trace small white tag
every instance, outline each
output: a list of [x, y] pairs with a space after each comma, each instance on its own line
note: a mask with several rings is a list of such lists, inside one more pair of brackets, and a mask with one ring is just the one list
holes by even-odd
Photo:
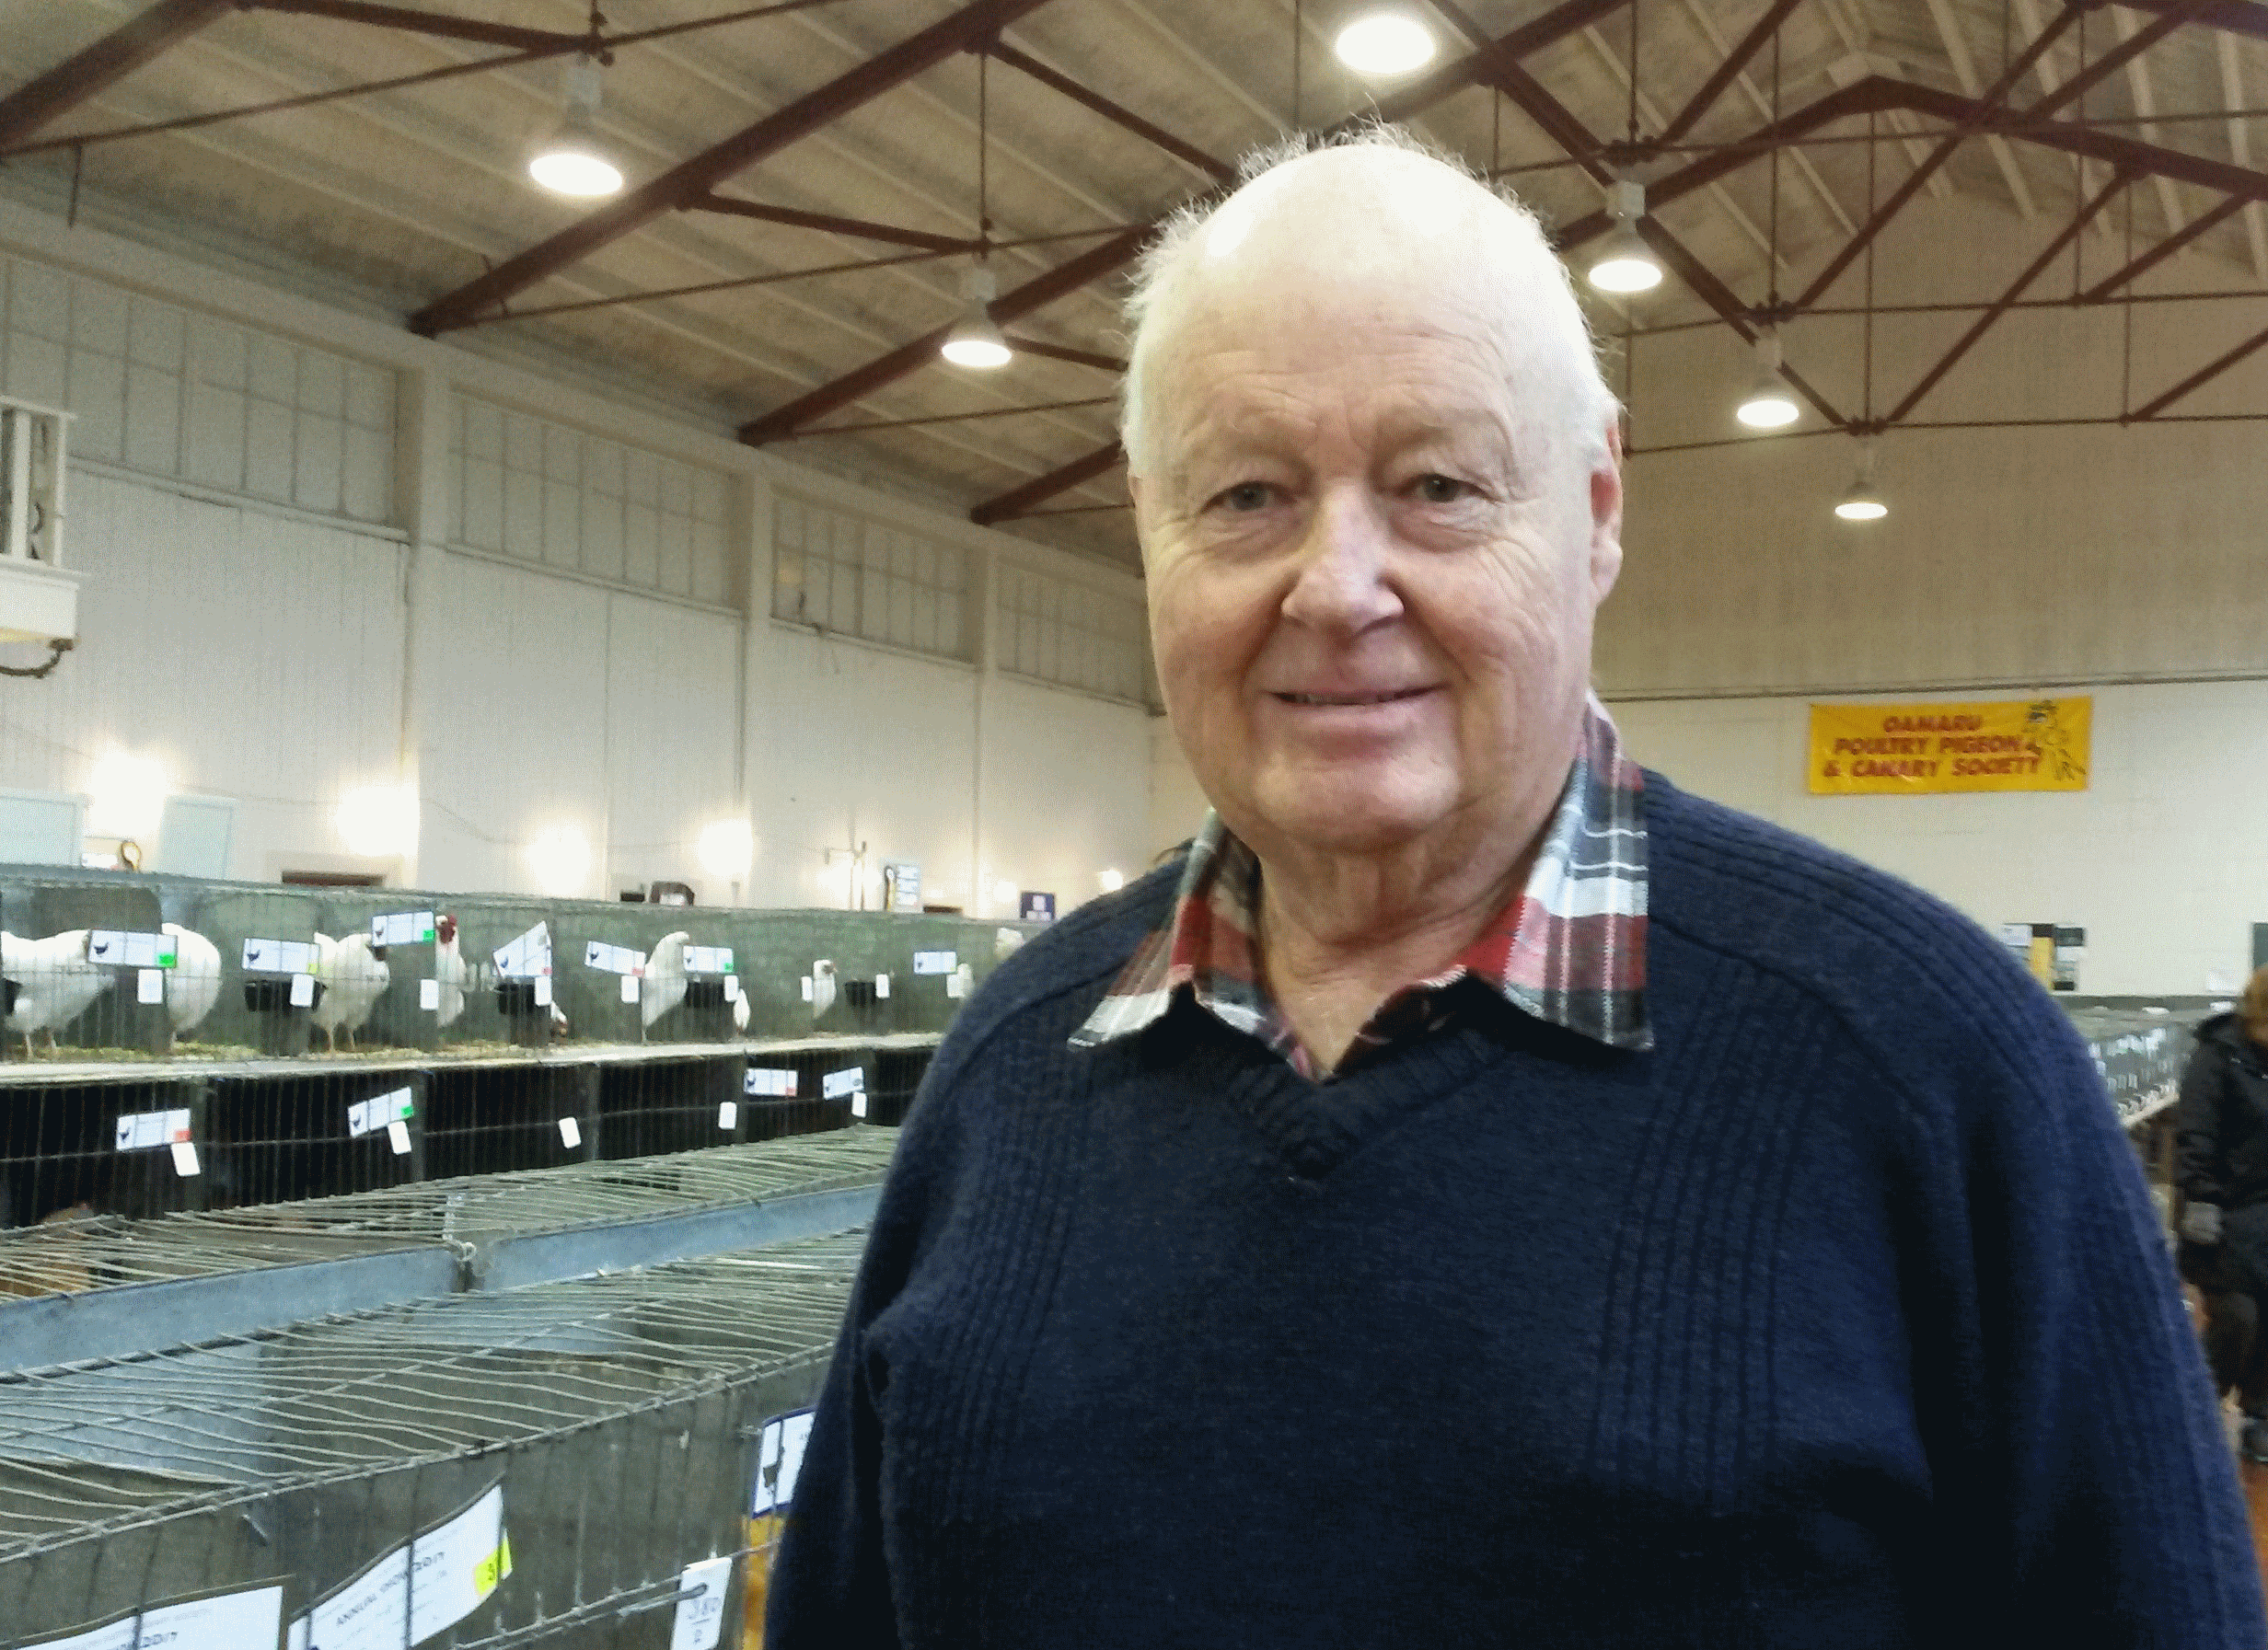
[[188, 1141], [177, 1141], [171, 1145], [172, 1159], [178, 1176], [183, 1178], [195, 1177], [202, 1171], [194, 1144]]
[[732, 1131], [737, 1127], [738, 1102], [727, 1100], [720, 1102], [718, 1111], [717, 1126], [722, 1131]]
[[797, 1072], [792, 1068], [774, 1068], [752, 1067], [746, 1072], [744, 1081], [744, 1091], [752, 1096], [792, 1097], [797, 1092]]
[[751, 1504], [753, 1517], [785, 1510], [792, 1504], [813, 1420], [813, 1412], [805, 1409], [766, 1421], [760, 1434], [758, 1469]]
[[558, 1128], [563, 1146], [571, 1149], [579, 1148], [581, 1141], [578, 1119], [572, 1115], [564, 1115], [558, 1120]]
[[289, 999], [292, 1007], [307, 1008], [313, 1007], [315, 980], [311, 974], [298, 973], [292, 976]]
[[714, 1650], [720, 1641], [735, 1560], [729, 1555], [689, 1564], [681, 1574], [668, 1650]]
[[876, 999], [887, 999], [890, 995], [890, 977], [887, 973], [877, 975], [874, 983]]
[[723, 994], [727, 1002], [737, 1001], [740, 996], [740, 983], [736, 975], [727, 975], [723, 979]]
[[552, 1001], [552, 980], [547, 975], [538, 975], [533, 982], [533, 999], [537, 1007], [549, 1007]]
[[946, 976], [945, 989], [948, 998], [958, 999], [965, 996], [963, 977], [957, 971]]
[[429, 978], [419, 981], [419, 1008], [424, 1011], [438, 1011], [441, 1005], [440, 994], [441, 985], [437, 979]]
[[156, 967], [145, 967], [137, 972], [137, 1002], [144, 1004], [158, 1004], [164, 1001], [164, 972]]
[[406, 1123], [398, 1119], [387, 1125], [387, 1132], [392, 1151], [397, 1155], [406, 1155], [411, 1148]]
[[625, 974], [620, 976], [619, 997], [623, 1003], [637, 1004], [641, 999], [641, 979], [638, 975]]
[[851, 1102], [850, 1111], [853, 1118], [863, 1118], [867, 1113], [867, 1097], [862, 1090], [854, 1093]]
[[842, 1098], [846, 1094], [863, 1093], [863, 1067], [853, 1067], [825, 1074], [823, 1080], [823, 1096], [827, 1099]]
[[814, 986], [812, 976], [804, 975], [800, 980], [802, 1000], [807, 1003], [814, 1001]]

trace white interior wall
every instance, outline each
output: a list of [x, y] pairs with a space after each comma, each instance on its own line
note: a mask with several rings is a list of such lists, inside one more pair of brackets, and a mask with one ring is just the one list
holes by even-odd
[[[120, 311], [130, 340], [145, 298], [189, 307], [191, 336], [213, 318], [294, 347], [317, 364], [317, 414], [250, 442], [260, 490], [136, 459], [134, 402], [122, 414], [121, 462], [76, 463], [65, 562], [85, 576], [79, 647], [47, 681], [0, 683], [0, 786], [76, 791], [110, 744], [161, 758], [176, 788], [239, 799], [234, 875], [266, 880], [289, 868], [371, 870], [432, 887], [533, 891], [526, 843], [547, 825], [573, 825], [594, 849], [585, 894], [672, 878], [723, 902], [738, 880], [707, 875], [693, 848], [702, 825], [745, 815], [758, 842], [741, 900], [770, 905], [839, 905], [850, 895], [827, 848], [865, 842], [875, 899], [883, 859], [921, 862], [928, 894], [993, 916], [992, 880], [1053, 890], [1066, 909], [1094, 894], [1100, 869], [1138, 870], [1148, 807], [1148, 711], [1142, 705], [1001, 675], [989, 645], [973, 665], [771, 620], [770, 492], [773, 486], [966, 551], [985, 589], [1002, 560], [1040, 574], [1063, 595], [1064, 630], [1140, 598], [1130, 577], [791, 465], [737, 444], [386, 327], [0, 202], [0, 246], [19, 262], [139, 294]], [[346, 488], [336, 455], [300, 437], [360, 427], [321, 400], [330, 361], [401, 388], [390, 526], [352, 518], [387, 490], [351, 440]], [[502, 463], [498, 545], [468, 547], [475, 477], [458, 407], [468, 397], [544, 420], [541, 462]], [[418, 851], [397, 860], [356, 860], [338, 837], [333, 813], [344, 790], [395, 781], [415, 786], [422, 807]], [[535, 536], [508, 534], [515, 480], [538, 488]], [[661, 462], [655, 532], [642, 533], [640, 455]], [[202, 354], [160, 388], [179, 401], [207, 370]], [[150, 427], [180, 434], [165, 396], [144, 396]], [[730, 534], [729, 563], [710, 571], [702, 534]], [[688, 538], [685, 578], [672, 575], [675, 537]], [[298, 502], [295, 466], [323, 485]], [[658, 557], [641, 575], [635, 552], [647, 536]], [[673, 465], [690, 502], [672, 506]]]

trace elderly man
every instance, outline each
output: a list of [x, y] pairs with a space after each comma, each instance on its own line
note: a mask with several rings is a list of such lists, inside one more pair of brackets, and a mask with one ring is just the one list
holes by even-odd
[[1919, 892], [1640, 773], [1587, 687], [1593, 617], [1621, 559], [1617, 422], [1567, 283], [1528, 215], [1388, 133], [1273, 163], [1215, 211], [1177, 223], [1144, 268], [1125, 424], [1160, 676], [1176, 733], [1214, 810], [1182, 860], [1060, 924], [1001, 968], [954, 1028], [907, 1125], [811, 1438], [773, 1587], [772, 1650], [1543, 1645], [2260, 1645], [2261, 1606], [2228, 1456], [2137, 1170], [2077, 1039], [1996, 944]]

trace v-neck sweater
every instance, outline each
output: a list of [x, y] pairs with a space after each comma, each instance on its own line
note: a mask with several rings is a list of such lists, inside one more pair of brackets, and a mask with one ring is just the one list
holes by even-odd
[[1906, 884], [1647, 776], [1649, 1051], [1612, 1050], [1495, 1002], [1326, 1085], [1186, 1004], [1137, 1038], [1086, 1050], [1067, 1042], [1173, 897], [1171, 866], [1066, 919], [1005, 963], [955, 1022], [908, 1118], [807, 1447], [771, 1588], [771, 1650], [1550, 1645], [1924, 1646], [1974, 1643], [2261, 1646], [2261, 1596], [2230, 1460], [2137, 1165], [2068, 1021], [1974, 925]]

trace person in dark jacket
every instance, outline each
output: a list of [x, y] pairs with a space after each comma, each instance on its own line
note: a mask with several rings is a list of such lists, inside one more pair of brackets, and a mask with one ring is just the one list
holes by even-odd
[[2238, 1009], [2205, 1021], [2183, 1078], [2177, 1118], [2180, 1187], [2182, 1196], [2181, 1270], [2205, 1296], [2207, 1351], [2216, 1385], [2236, 1392], [2246, 1418], [2240, 1443], [2249, 1459], [2268, 1462], [2268, 1338], [2261, 1333], [2262, 1302], [2268, 1298], [2268, 966], [2251, 975]]

